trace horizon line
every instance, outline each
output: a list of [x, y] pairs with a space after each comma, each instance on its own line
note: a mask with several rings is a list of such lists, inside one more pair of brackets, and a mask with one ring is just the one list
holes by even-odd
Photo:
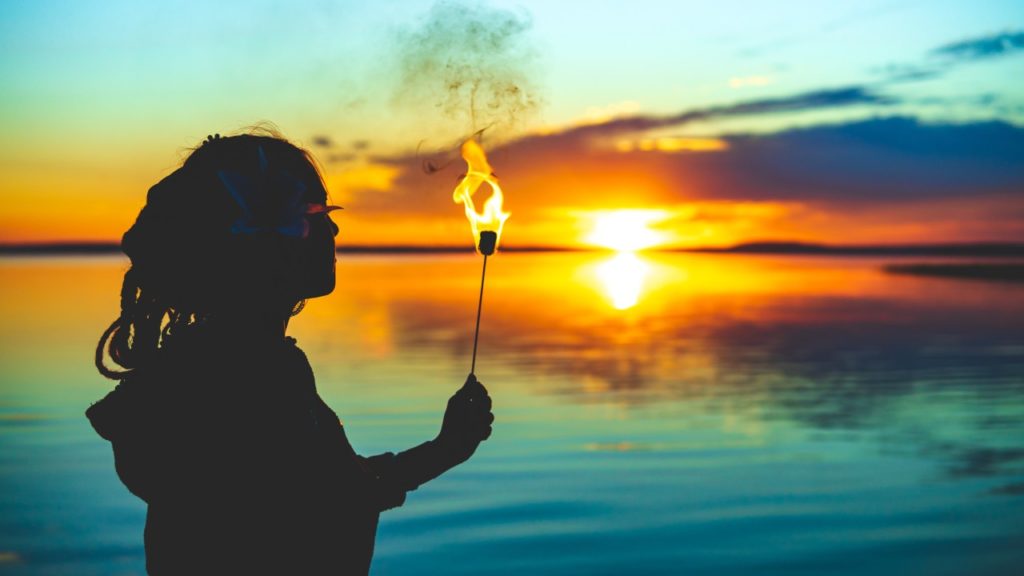
[[[512, 253], [569, 252], [634, 252], [655, 253], [664, 252], [760, 254], [879, 255], [1024, 256], [1024, 242], [975, 241], [932, 243], [852, 244], [834, 244], [785, 240], [744, 242], [727, 246], [667, 246], [628, 251], [596, 246], [552, 246], [540, 245], [502, 246], [499, 251]], [[73, 255], [122, 253], [119, 242], [25, 242], [21, 243], [0, 243], [0, 255]], [[462, 245], [350, 245], [337, 247], [336, 252], [342, 254], [443, 254], [476, 253], [474, 248]]]

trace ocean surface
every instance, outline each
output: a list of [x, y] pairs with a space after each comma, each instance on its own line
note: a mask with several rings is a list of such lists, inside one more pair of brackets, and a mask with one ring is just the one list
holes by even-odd
[[[489, 261], [476, 373], [494, 397], [495, 432], [470, 461], [409, 495], [406, 505], [381, 516], [373, 575], [508, 574], [1020, 574], [1024, 567], [1024, 284], [892, 275], [882, 269], [895, 259], [673, 254], [513, 254], [500, 254]], [[91, 430], [82, 412], [113, 386], [91, 367], [96, 339], [116, 314], [124, 259], [112, 256], [0, 258], [0, 574], [143, 575], [144, 507], [117, 481], [109, 447]], [[321, 396], [338, 412], [356, 449], [365, 455], [408, 448], [436, 435], [447, 399], [469, 372], [481, 260], [475, 255], [339, 255], [337, 291], [310, 303], [288, 328], [313, 364]]]

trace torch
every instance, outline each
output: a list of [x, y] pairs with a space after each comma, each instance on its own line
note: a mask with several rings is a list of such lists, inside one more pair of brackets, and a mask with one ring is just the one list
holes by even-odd
[[483, 255], [483, 266], [478, 303], [471, 368], [471, 375], [475, 373], [475, 365], [477, 350], [482, 304], [484, 285], [486, 274], [487, 258], [495, 252], [497, 240], [497, 233], [493, 231], [481, 231], [479, 234], [478, 251]]
[[[456, 204], [463, 204], [466, 216], [469, 222], [477, 250], [483, 257], [483, 262], [475, 330], [472, 361], [470, 374], [475, 375], [475, 364], [477, 353], [483, 294], [488, 257], [495, 253], [504, 223], [510, 215], [502, 210], [503, 195], [482, 148], [476, 141], [471, 139], [466, 141], [461, 148], [462, 156], [467, 164], [467, 171], [455, 189], [453, 199]], [[492, 194], [484, 204], [482, 214], [476, 211], [472, 196], [485, 183], [491, 188]]]

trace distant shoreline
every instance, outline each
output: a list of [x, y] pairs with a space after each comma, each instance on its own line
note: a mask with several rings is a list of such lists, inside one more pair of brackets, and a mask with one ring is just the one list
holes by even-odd
[[895, 274], [957, 279], [1020, 283], [1024, 282], [1024, 264], [996, 264], [967, 263], [963, 264], [915, 264], [886, 266], [884, 271]]
[[792, 242], [754, 242], [723, 248], [694, 248], [674, 249], [669, 251], [704, 253], [821, 255], [838, 256], [937, 256], [960, 257], [1024, 257], [1024, 243], [1010, 243], [988, 242], [937, 244], [877, 245], [834, 245]]
[[[790, 242], [755, 242], [726, 247], [705, 247], [652, 249], [647, 252], [789, 255], [862, 256], [924, 256], [947, 257], [1024, 257], [1024, 243], [1008, 243], [988, 242], [944, 244], [884, 245], [836, 245]], [[86, 255], [121, 254], [121, 249], [118, 243], [87, 242], [79, 243], [64, 242], [60, 243], [34, 243], [0, 244], [0, 255]], [[338, 254], [449, 254], [472, 253], [473, 249], [468, 246], [418, 246], [393, 245], [389, 246], [339, 246]], [[512, 253], [588, 252], [614, 252], [608, 249], [547, 246], [502, 246], [501, 251]]]

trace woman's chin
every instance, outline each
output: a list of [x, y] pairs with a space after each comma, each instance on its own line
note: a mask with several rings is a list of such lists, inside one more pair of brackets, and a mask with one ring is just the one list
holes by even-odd
[[303, 298], [314, 298], [328, 295], [335, 289], [336, 283], [335, 277], [332, 274], [329, 278], [325, 278], [321, 281], [314, 283], [310, 283], [303, 292], [304, 293]]

